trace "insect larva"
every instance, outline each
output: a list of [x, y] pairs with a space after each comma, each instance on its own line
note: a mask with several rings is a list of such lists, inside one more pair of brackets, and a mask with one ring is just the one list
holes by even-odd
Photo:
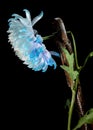
[[31, 19], [30, 12], [26, 9], [24, 9], [24, 10], [26, 14], [26, 18], [24, 18], [21, 16], [17, 14], [12, 14], [13, 18], [11, 18], [8, 20], [9, 24], [9, 28], [7, 32], [9, 33], [8, 37], [9, 41], [13, 48], [16, 54], [27, 66], [33, 70], [37, 71], [42, 70], [42, 72], [45, 72], [47, 70], [48, 66], [54, 66], [54, 70], [57, 66], [55, 61], [52, 57], [50, 52], [48, 51], [43, 43], [43, 38], [37, 32], [37, 30], [33, 29], [33, 27], [43, 16], [43, 11], [31, 21]]

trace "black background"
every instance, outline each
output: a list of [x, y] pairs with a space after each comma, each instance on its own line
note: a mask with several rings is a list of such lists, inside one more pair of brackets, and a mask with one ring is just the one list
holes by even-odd
[[[3, 127], [12, 128], [12, 129], [17, 128], [22, 128], [29, 129], [27, 128], [38, 129], [46, 129], [44, 128], [51, 129], [66, 129], [67, 116], [67, 112], [64, 108], [65, 103], [67, 98], [69, 98], [70, 93], [70, 89], [68, 88], [63, 70], [60, 68], [61, 60], [54, 57], [58, 65], [56, 70], [53, 69], [53, 67], [49, 67], [45, 73], [39, 72], [35, 72], [23, 64], [14, 53], [8, 41], [8, 35], [6, 32], [8, 29], [8, 20], [14, 12], [20, 15], [25, 16], [23, 9], [28, 9], [31, 13], [31, 17], [33, 18], [39, 14], [42, 10], [44, 13], [44, 17], [34, 26], [43, 37], [52, 33], [53, 33], [52, 24], [54, 18], [59, 17], [63, 19], [66, 29], [72, 31], [75, 37], [77, 48], [79, 64], [82, 65], [86, 56], [87, 56], [90, 51], [93, 51], [93, 44], [92, 35], [93, 25], [92, 14], [93, 10], [91, 7], [91, 3], [75, 1], [74, 2], [65, 0], [66, 1], [59, 0], [55, 1], [45, 0], [7, 0], [9, 1], [2, 0], [0, 3], [0, 62], [0, 66], [1, 64], [0, 71], [0, 79], [1, 85], [0, 83], [1, 93], [1, 100], [2, 104], [1, 105], [2, 109], [1, 113], [3, 114], [2, 123], [4, 123]], [[93, 58], [90, 58], [85, 68], [82, 72], [80, 76], [82, 88], [86, 104], [87, 109], [93, 107], [93, 76], [92, 78], [93, 72]], [[56, 48], [52, 40], [47, 40], [49, 41], [45, 42], [47, 48], [52, 49]]]

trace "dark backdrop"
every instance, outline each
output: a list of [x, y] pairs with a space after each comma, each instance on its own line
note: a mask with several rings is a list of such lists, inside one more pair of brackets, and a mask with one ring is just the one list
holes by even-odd
[[[1, 105], [2, 109], [1, 113], [3, 114], [2, 119], [2, 123], [4, 123], [3, 127], [12, 128], [12, 129], [17, 128], [23, 128], [27, 129], [30, 127], [36, 129], [46, 129], [44, 128], [51, 129], [66, 129], [67, 116], [67, 112], [64, 108], [65, 103], [70, 94], [70, 90], [67, 86], [63, 70], [60, 67], [61, 62], [59, 58], [54, 57], [58, 65], [56, 71], [51, 67], [48, 68], [47, 72], [44, 73], [40, 72], [35, 72], [23, 64], [14, 53], [8, 41], [8, 36], [6, 32], [8, 29], [8, 20], [13, 13], [17, 13], [25, 17], [23, 9], [28, 9], [31, 13], [32, 18], [38, 15], [42, 9], [43, 13], [44, 11], [44, 16], [35, 26], [41, 35], [44, 36], [51, 34], [53, 31], [52, 24], [54, 17], [61, 17], [63, 20], [67, 31], [70, 30], [72, 31], [75, 37], [77, 48], [78, 54], [78, 58], [80, 65], [82, 65], [86, 56], [87, 56], [89, 52], [93, 50], [93, 45], [92, 34], [93, 26], [92, 13], [93, 11], [91, 7], [91, 3], [82, 2], [76, 1], [73, 2], [68, 0], [62, 1], [64, 0], [57, 0], [53, 1], [47, 0], [11, 0], [5, 1], [7, 0], [2, 0], [0, 3], [0, 51], [1, 55], [0, 62], [1, 67], [0, 68], [1, 82], [0, 86], [1, 90], [1, 100], [2, 104]], [[92, 74], [93, 76], [93, 58], [91, 58], [82, 72], [80, 77], [84, 96], [86, 104], [87, 109], [93, 107], [93, 96], [92, 92], [93, 88], [93, 79]], [[47, 40], [49, 41], [45, 42], [47, 48], [56, 50], [56, 47], [52, 40]]]

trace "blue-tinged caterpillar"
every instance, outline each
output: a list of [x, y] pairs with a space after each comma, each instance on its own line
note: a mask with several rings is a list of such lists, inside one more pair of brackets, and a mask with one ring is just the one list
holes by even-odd
[[[21, 16], [17, 14], [12, 14], [13, 18], [11, 18], [8, 20], [9, 24], [9, 28], [7, 32], [9, 33], [8, 38], [10, 43], [16, 54], [24, 63], [25, 64], [30, 68], [35, 71], [40, 71], [41, 69], [43, 73], [44, 72], [47, 70], [48, 66], [54, 66], [54, 70], [57, 66], [55, 60], [52, 58], [51, 54], [52, 53], [48, 51], [43, 43], [43, 38], [37, 32], [37, 30], [33, 29], [33, 27], [43, 16], [43, 11], [41, 11], [41, 13], [32, 20], [31, 19], [30, 12], [26, 9], [24, 9], [24, 10], [26, 14], [26, 18], [24, 18]], [[53, 56], [54, 55], [58, 55], [58, 54], [52, 51]]]

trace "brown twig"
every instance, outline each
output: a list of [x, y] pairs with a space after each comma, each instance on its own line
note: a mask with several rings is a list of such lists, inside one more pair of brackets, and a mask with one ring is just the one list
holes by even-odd
[[[56, 31], [58, 31], [58, 33], [55, 40], [56, 40], [56, 44], [57, 44], [61, 55], [61, 59], [62, 65], [67, 65], [68, 67], [68, 62], [66, 58], [66, 56], [62, 50], [62, 48], [65, 48], [69, 51], [70, 55], [73, 51], [71, 43], [69, 39], [68, 38], [64, 24], [61, 18], [55, 18], [54, 22], [55, 28], [56, 26]], [[78, 107], [78, 112], [80, 117], [81, 117], [85, 114], [84, 105], [84, 99], [83, 99], [81, 87], [80, 82], [79, 82], [78, 86], [76, 99], [76, 103]], [[66, 78], [68, 86], [70, 87], [74, 85], [72, 85], [73, 83], [73, 81], [71, 79], [69, 74], [65, 71], [64, 70]], [[84, 130], [88, 130], [88, 127], [86, 123], [81, 129]]]

